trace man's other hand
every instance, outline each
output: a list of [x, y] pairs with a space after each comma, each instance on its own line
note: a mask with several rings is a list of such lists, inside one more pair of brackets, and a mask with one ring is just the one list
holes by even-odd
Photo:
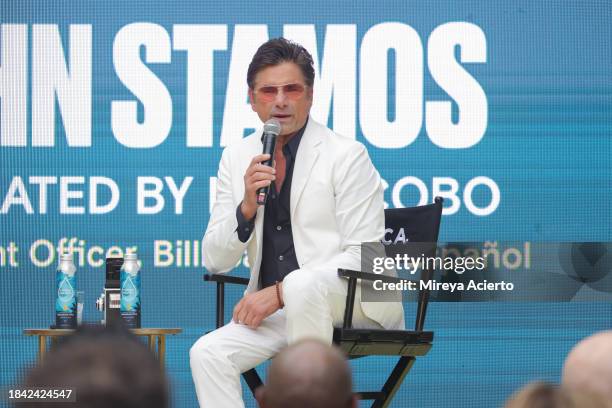
[[[237, 323], [246, 325], [251, 328], [256, 329], [261, 324], [262, 320], [269, 316], [280, 308], [279, 300], [277, 295], [275, 286], [271, 286], [254, 293], [248, 294], [241, 299], [235, 307], [233, 313], [233, 321]], [[282, 284], [280, 284], [278, 289], [282, 288]]]

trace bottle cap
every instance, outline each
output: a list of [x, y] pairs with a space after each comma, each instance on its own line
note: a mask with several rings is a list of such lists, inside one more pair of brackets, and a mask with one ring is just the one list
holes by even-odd
[[73, 259], [73, 255], [72, 251], [65, 251], [67, 252], [62, 252], [60, 255], [60, 260], [63, 261], [72, 261]]
[[125, 255], [125, 259], [133, 261], [133, 260], [137, 260], [137, 254], [135, 252], [131, 251], [127, 251]]

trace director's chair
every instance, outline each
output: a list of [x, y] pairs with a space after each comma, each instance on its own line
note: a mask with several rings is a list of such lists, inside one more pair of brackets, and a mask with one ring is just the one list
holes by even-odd
[[[429, 296], [429, 290], [425, 289], [419, 291], [414, 330], [352, 329], [352, 319], [358, 279], [369, 281], [379, 280], [389, 283], [399, 283], [403, 281], [397, 277], [349, 270], [339, 269], [338, 276], [349, 279], [343, 326], [333, 330], [333, 342], [345, 352], [350, 360], [367, 356], [399, 356], [397, 363], [381, 389], [373, 392], [359, 392], [361, 399], [374, 401], [372, 407], [387, 407], [399, 388], [404, 378], [412, 367], [417, 357], [426, 355], [432, 347], [433, 331], [423, 331]], [[408, 242], [437, 243], [441, 218], [443, 199], [437, 196], [432, 204], [409, 208], [385, 209], [385, 223], [387, 231], [392, 230], [392, 239], [401, 228]], [[216, 282], [216, 328], [224, 326], [224, 309], [225, 283], [232, 284], [248, 285], [248, 278], [220, 275], [204, 274], [204, 281]], [[263, 383], [254, 368], [242, 374], [252, 393]], [[432, 280], [433, 270], [422, 268], [420, 278], [423, 282]]]

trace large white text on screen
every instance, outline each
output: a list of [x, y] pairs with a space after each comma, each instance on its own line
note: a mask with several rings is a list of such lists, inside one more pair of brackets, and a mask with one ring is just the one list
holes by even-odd
[[[284, 25], [282, 35], [301, 43], [312, 53], [315, 60], [315, 97], [312, 114], [316, 120], [327, 124], [330, 110], [333, 114], [333, 129], [355, 139], [358, 125], [365, 139], [378, 148], [405, 148], [416, 139], [423, 126], [431, 142], [442, 148], [468, 148], [478, 143], [486, 132], [488, 118], [488, 104], [486, 94], [477, 80], [465, 68], [464, 64], [487, 63], [487, 43], [485, 34], [477, 25], [467, 22], [448, 22], [420, 35], [408, 24], [385, 22], [371, 26], [358, 40], [356, 24], [326, 25], [323, 49], [317, 49], [317, 33], [314, 25]], [[268, 27], [264, 25], [235, 25], [230, 46], [227, 25], [173, 25], [171, 31], [157, 24], [143, 22], [129, 24], [120, 28], [112, 40], [112, 66], [118, 83], [125, 92], [125, 98], [110, 101], [112, 133], [117, 142], [129, 148], [152, 148], [163, 143], [172, 131], [175, 105], [184, 103], [186, 112], [185, 145], [190, 148], [224, 146], [243, 136], [244, 130], [258, 127], [261, 123], [246, 101], [246, 70], [251, 57], [259, 45], [269, 38]], [[57, 103], [65, 132], [66, 144], [71, 147], [92, 147], [92, 63], [94, 26], [85, 24], [72, 24], [65, 31], [55, 24], [1, 24], [0, 101], [1, 106], [0, 147], [50, 147], [56, 144], [55, 107]], [[180, 64], [185, 77], [186, 95], [172, 95], [161, 77], [154, 72], [160, 64]], [[231, 53], [225, 89], [215, 89], [214, 57], [223, 52]], [[225, 91], [225, 97], [220, 139], [213, 141], [213, 111], [213, 94]], [[425, 69], [447, 96], [444, 100], [424, 100]], [[394, 83], [394, 118], [389, 119], [388, 82]], [[395, 78], [388, 78], [387, 54], [394, 53]], [[31, 141], [27, 139], [28, 108], [30, 108]], [[145, 118], [138, 118], [139, 105]], [[459, 113], [453, 118], [453, 103]]]

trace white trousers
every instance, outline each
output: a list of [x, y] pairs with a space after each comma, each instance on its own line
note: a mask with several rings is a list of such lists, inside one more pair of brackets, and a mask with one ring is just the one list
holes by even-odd
[[[301, 269], [293, 272], [286, 276], [283, 282], [283, 299], [285, 307], [266, 318], [257, 329], [252, 329], [245, 325], [231, 322], [220, 328], [201, 337], [190, 349], [190, 362], [193, 379], [200, 407], [207, 408], [244, 407], [240, 379], [240, 374], [273, 357], [285, 346], [303, 338], [317, 338], [329, 344], [332, 343], [333, 327], [342, 325], [346, 300], [347, 282], [333, 274]], [[380, 329], [382, 326], [364, 314], [359, 301], [360, 296], [356, 296], [353, 317], [353, 327]]]

